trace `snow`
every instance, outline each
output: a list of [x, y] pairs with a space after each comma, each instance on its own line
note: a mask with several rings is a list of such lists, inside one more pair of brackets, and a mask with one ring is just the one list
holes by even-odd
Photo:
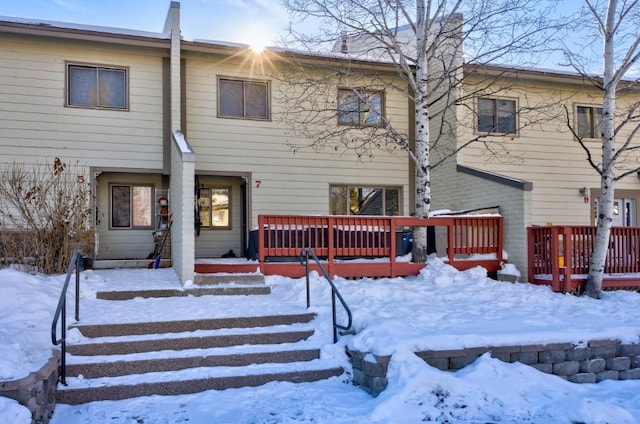
[[[435, 257], [417, 277], [351, 280], [336, 278], [335, 283], [352, 310], [356, 335], [342, 337], [336, 345], [331, 344], [330, 287], [316, 274], [312, 274], [311, 311], [319, 314], [311, 326], [317, 330], [310, 343], [323, 344], [321, 360], [348, 367], [344, 345], [378, 355], [392, 355], [388, 371], [389, 385], [376, 399], [350, 383], [350, 373], [319, 382], [298, 384], [277, 382], [254, 388], [240, 388], [178, 396], [153, 396], [117, 401], [106, 401], [74, 406], [57, 404], [51, 423], [231, 423], [377, 423], [458, 422], [626, 424], [640, 422], [640, 381], [604, 381], [597, 384], [574, 384], [518, 363], [507, 364], [485, 355], [458, 372], [444, 372], [431, 367], [412, 353], [419, 350], [537, 343], [570, 342], [580, 346], [589, 340], [616, 338], [628, 343], [640, 343], [640, 293], [617, 291], [604, 293], [601, 300], [555, 293], [546, 287], [490, 280], [482, 267], [460, 272]], [[94, 298], [97, 291], [163, 288], [181, 289], [172, 268], [155, 270], [141, 269], [88, 270], [81, 273], [81, 323], [128, 322], [136, 319], [153, 320], [180, 319], [246, 315], [250, 310], [263, 315], [304, 310], [306, 299], [304, 279], [266, 277], [274, 292], [268, 296], [209, 296], [120, 301], [105, 301]], [[21, 378], [40, 368], [51, 356], [50, 325], [64, 277], [33, 275], [8, 268], [0, 271], [0, 381]], [[0, 397], [0, 422], [21, 424], [30, 422], [30, 412], [14, 401]], [[76, 331], [69, 332], [70, 339], [80, 343], [83, 337]], [[134, 311], [144, 305], [144, 318], [133, 318]], [[68, 323], [72, 323], [72, 298], [70, 294]], [[338, 323], [344, 323], [347, 315], [339, 311]]]

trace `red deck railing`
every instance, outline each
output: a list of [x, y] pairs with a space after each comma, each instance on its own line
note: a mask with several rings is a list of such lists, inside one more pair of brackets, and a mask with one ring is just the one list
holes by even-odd
[[499, 216], [443, 216], [427, 219], [408, 217], [370, 216], [309, 216], [287, 215], [260, 215], [258, 219], [258, 250], [261, 271], [266, 274], [278, 274], [292, 276], [303, 276], [303, 269], [291, 269], [291, 264], [305, 246], [313, 248], [317, 256], [324, 261], [329, 274], [347, 277], [371, 277], [416, 275], [424, 265], [398, 260], [398, 243], [402, 243], [402, 235], [410, 232], [413, 226], [444, 227], [446, 231], [446, 250], [449, 263], [460, 270], [480, 265], [495, 273], [503, 259], [503, 219]]
[[[550, 226], [546, 227], [528, 227], [528, 249], [529, 255], [528, 274], [530, 283], [551, 285], [554, 291], [570, 291], [582, 288], [588, 273], [590, 258], [594, 243], [596, 230], [595, 226]], [[605, 277], [602, 286], [606, 288], [627, 287], [640, 287], [640, 275], [632, 275], [640, 272], [640, 227], [612, 227], [609, 243], [609, 248], [605, 264]]]

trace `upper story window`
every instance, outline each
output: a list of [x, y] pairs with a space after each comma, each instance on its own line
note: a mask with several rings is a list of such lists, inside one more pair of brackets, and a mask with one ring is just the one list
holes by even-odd
[[488, 98], [478, 98], [477, 131], [483, 133], [514, 134], [517, 132], [516, 112], [516, 100]]
[[380, 215], [395, 216], [400, 215], [400, 192], [402, 190], [398, 187], [370, 187], [360, 186], [332, 185], [330, 188], [330, 213], [333, 215]]
[[270, 118], [269, 103], [269, 86], [268, 82], [260, 81], [220, 78], [218, 80], [218, 117], [233, 118], [256, 119], [266, 120]]
[[577, 133], [580, 138], [600, 138], [601, 134], [602, 107], [582, 106], [577, 106], [576, 109]]
[[128, 108], [127, 69], [98, 66], [68, 64], [67, 81], [67, 106], [107, 109], [125, 110]]
[[338, 123], [342, 125], [363, 126], [382, 126], [384, 113], [383, 107], [384, 101], [384, 93], [380, 91], [357, 90], [351, 89], [338, 89]]

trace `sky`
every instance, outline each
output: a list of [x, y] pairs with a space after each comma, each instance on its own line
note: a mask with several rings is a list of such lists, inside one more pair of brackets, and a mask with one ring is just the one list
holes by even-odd
[[[318, 317], [310, 323], [317, 332], [303, 343], [321, 348], [321, 360], [350, 369], [344, 350], [346, 346], [381, 355], [391, 354], [387, 388], [375, 399], [351, 383], [350, 373], [318, 382], [300, 384], [276, 382], [261, 386], [205, 392], [179, 396], [152, 396], [75, 405], [57, 404], [50, 424], [156, 423], [227, 424], [388, 424], [430, 422], [447, 423], [556, 424], [640, 424], [640, 380], [606, 381], [595, 384], [575, 384], [518, 363], [504, 363], [485, 354], [458, 372], [439, 371], [412, 354], [421, 349], [453, 349], [469, 346], [570, 342], [579, 345], [587, 340], [617, 338], [626, 342], [640, 342], [640, 293], [620, 291], [604, 292], [601, 300], [552, 292], [548, 287], [500, 282], [488, 278], [482, 267], [460, 272], [433, 257], [417, 277], [350, 280], [335, 278], [335, 283], [353, 312], [355, 335], [342, 336], [337, 344], [332, 344], [331, 329], [330, 288], [315, 272], [311, 276], [311, 309]], [[164, 321], [168, 311], [181, 319], [211, 318], [249, 313], [270, 315], [276, 310], [284, 312], [306, 311], [305, 280], [271, 276], [265, 277], [272, 290], [271, 296], [212, 296], [110, 301], [96, 299], [97, 291], [135, 288], [144, 282], [145, 288], [180, 288], [174, 269], [155, 269], [87, 270], [81, 274], [81, 323]], [[0, 381], [15, 379], [38, 369], [51, 355], [50, 322], [64, 277], [26, 274], [15, 269], [0, 269]], [[29, 411], [11, 399], [0, 397], [0, 423], [30, 424]], [[181, 371], [125, 377], [132, 382], [154, 381], [181, 377]], [[69, 387], [106, 383], [99, 379], [68, 377]], [[195, 349], [188, 351], [168, 351], [163, 355], [206, 355], [206, 350]], [[69, 333], [70, 343], [80, 343], [86, 340], [76, 329]], [[73, 307], [69, 307], [68, 323], [72, 323]], [[69, 356], [68, 364], [83, 358]], [[198, 368], [199, 373], [215, 371]], [[116, 360], [105, 356], [100, 361]], [[144, 354], [132, 354], [139, 360]]]
[[[278, 34], [285, 31], [289, 22], [287, 11], [282, 7], [280, 0], [180, 0], [181, 26], [184, 38], [188, 40], [202, 39], [271, 46], [277, 44]], [[2, 0], [0, 4], [0, 16], [16, 17], [56, 21], [158, 32], [162, 31], [170, 0]]]

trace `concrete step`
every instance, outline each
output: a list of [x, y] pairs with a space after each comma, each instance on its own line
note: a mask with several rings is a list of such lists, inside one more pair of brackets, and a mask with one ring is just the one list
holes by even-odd
[[227, 328], [242, 328], [265, 327], [279, 325], [289, 325], [299, 323], [308, 323], [315, 317], [315, 313], [302, 313], [300, 314], [272, 315], [248, 317], [237, 317], [168, 321], [106, 324], [77, 324], [70, 327], [78, 329], [83, 336], [91, 338], [100, 337], [150, 334], [175, 333], [202, 330], [211, 330]]
[[240, 367], [255, 364], [300, 362], [318, 359], [320, 355], [320, 349], [306, 349], [302, 350], [280, 350], [246, 353], [191, 356], [177, 356], [149, 359], [138, 359], [111, 361], [75, 363], [67, 364], [67, 377], [76, 377], [81, 375], [85, 378], [116, 377], [131, 374], [140, 374], [152, 372], [161, 372], [182, 370], [190, 368], [207, 367]]
[[218, 295], [216, 296], [229, 295], [267, 295], [271, 293], [271, 287], [263, 285], [245, 285], [241, 286], [233, 285], [222, 285], [221, 282], [219, 287], [198, 287], [183, 289], [161, 289], [139, 290], [121, 291], [99, 292], [96, 295], [98, 299], [105, 300], [130, 300], [138, 297], [145, 298], [157, 298], [195, 296]]
[[79, 404], [102, 400], [118, 400], [142, 396], [157, 395], [174, 395], [196, 393], [208, 390], [220, 390], [251, 386], [259, 386], [273, 381], [302, 382], [318, 381], [343, 374], [343, 369], [339, 367], [329, 366], [323, 361], [315, 360], [310, 362], [279, 364], [267, 364], [251, 366], [250, 372], [238, 373], [237, 369], [233, 368], [235, 373], [230, 373], [226, 367], [195, 368], [182, 371], [175, 371], [170, 374], [162, 373], [153, 373], [131, 376], [94, 379], [81, 379], [71, 378], [67, 380], [69, 386], [60, 386], [56, 394], [56, 403], [67, 404]]
[[264, 284], [265, 280], [264, 275], [260, 273], [196, 273], [194, 277], [194, 284], [199, 286], [225, 284], [250, 284], [255, 285], [260, 284]]
[[117, 355], [157, 351], [200, 349], [249, 344], [271, 344], [292, 343], [306, 339], [313, 334], [313, 330], [304, 330], [302, 331], [278, 331], [250, 333], [239, 333], [204, 336], [192, 336], [172, 338], [157, 338], [142, 340], [133, 340], [127, 339], [120, 341], [81, 343], [67, 345], [68, 354], [82, 356], [107, 355]]

